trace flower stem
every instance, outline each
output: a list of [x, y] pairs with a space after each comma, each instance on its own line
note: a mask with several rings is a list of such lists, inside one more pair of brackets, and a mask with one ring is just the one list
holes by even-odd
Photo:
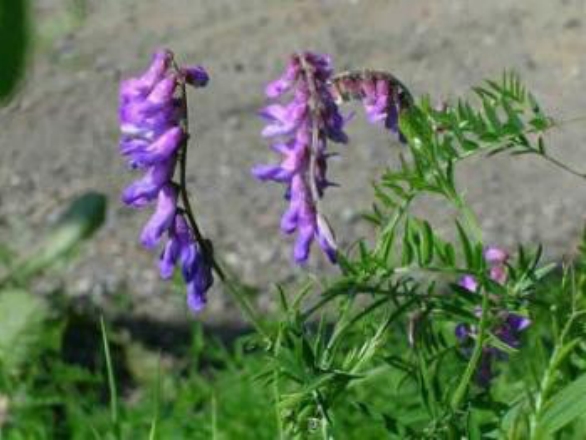
[[539, 155], [544, 159], [550, 163], [563, 170], [573, 175], [586, 180], [586, 173], [578, 171], [567, 165], [555, 158], [551, 156], [546, 153], [543, 153]]
[[486, 338], [486, 333], [488, 321], [489, 294], [486, 288], [483, 293], [482, 309], [482, 313], [479, 326], [479, 330], [474, 350], [458, 386], [452, 397], [451, 405], [453, 410], [457, 410], [466, 395], [468, 388], [482, 355]]
[[320, 109], [318, 93], [313, 76], [313, 69], [307, 62], [303, 54], [298, 52], [298, 57], [304, 73], [306, 82], [310, 93], [310, 101], [309, 101], [311, 116], [311, 124], [312, 136], [310, 150], [310, 172], [309, 185], [314, 203], [319, 212], [320, 193], [317, 187], [315, 179], [317, 171], [317, 151], [319, 139], [319, 128], [318, 126], [320, 114]]
[[213, 248], [210, 241], [205, 238], [197, 224], [190, 201], [187, 189], [186, 170], [189, 135], [188, 118], [188, 112], [186, 96], [186, 89], [185, 80], [182, 79], [180, 85], [183, 118], [182, 123], [182, 128], [186, 134], [181, 146], [178, 156], [179, 166], [179, 191], [184, 213], [193, 232], [194, 238], [201, 248], [204, 257], [212, 267], [214, 271], [225, 287], [228, 292], [237, 303], [241, 311], [259, 334], [261, 334], [267, 340], [268, 334], [249, 301], [243, 294], [242, 289], [238, 289], [219, 264], [214, 256]]

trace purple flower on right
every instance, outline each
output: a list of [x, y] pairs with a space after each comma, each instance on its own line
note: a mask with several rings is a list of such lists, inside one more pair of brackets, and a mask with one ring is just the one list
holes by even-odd
[[399, 116], [412, 105], [413, 100], [407, 88], [395, 77], [388, 72], [369, 70], [362, 71], [351, 71], [336, 75], [330, 83], [330, 90], [338, 103], [356, 100], [361, 101], [364, 107], [367, 119], [370, 123], [380, 125], [394, 133], [398, 134], [401, 142], [406, 142], [399, 129]]
[[312, 242], [316, 241], [331, 262], [335, 264], [337, 257], [337, 246], [332, 232], [325, 218], [318, 208], [319, 201], [323, 195], [326, 188], [335, 185], [326, 178], [327, 160], [331, 155], [326, 152], [328, 140], [339, 143], [346, 143], [348, 138], [343, 129], [345, 121], [341, 115], [327, 86], [327, 82], [333, 72], [330, 57], [310, 52], [304, 52], [292, 55], [282, 76], [268, 85], [265, 91], [268, 98], [276, 99], [291, 91], [293, 96], [292, 100], [286, 103], [274, 103], [265, 107], [259, 114], [268, 122], [262, 132], [263, 137], [276, 139], [271, 148], [283, 156], [280, 165], [257, 165], [252, 170], [253, 176], [263, 181], [271, 180], [286, 185], [285, 197], [290, 205], [281, 218], [281, 231], [287, 234], [298, 232], [293, 254], [294, 260], [299, 264], [306, 263]]
[[[505, 310], [497, 313], [495, 323], [491, 329], [491, 333], [504, 343], [512, 348], [519, 348], [521, 343], [521, 333], [531, 325], [530, 319], [522, 315]], [[496, 247], [487, 247], [484, 252], [484, 258], [489, 266], [489, 275], [490, 279], [500, 284], [505, 284], [507, 280], [507, 268], [506, 264], [509, 257], [506, 251]], [[476, 377], [478, 384], [487, 387], [494, 376], [494, 363], [499, 360], [505, 360], [507, 356], [505, 352], [495, 347], [484, 347]], [[456, 326], [455, 331], [456, 337], [462, 346], [470, 346], [476, 338], [478, 330], [474, 325], [461, 323]], [[472, 275], [465, 275], [459, 281], [459, 285], [472, 293], [476, 293], [478, 289], [478, 282]], [[482, 308], [477, 307], [475, 313], [479, 318], [482, 313]], [[468, 348], [464, 351], [469, 355], [470, 351]]]

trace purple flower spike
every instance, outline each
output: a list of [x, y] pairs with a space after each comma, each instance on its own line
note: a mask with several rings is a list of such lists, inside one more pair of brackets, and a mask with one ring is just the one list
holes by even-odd
[[346, 121], [340, 114], [327, 83], [331, 77], [333, 71], [330, 57], [309, 52], [305, 52], [291, 57], [283, 75], [268, 85], [265, 91], [268, 98], [278, 98], [290, 91], [294, 97], [287, 103], [273, 103], [267, 106], [260, 112], [260, 116], [268, 122], [261, 134], [266, 138], [277, 138], [271, 148], [284, 157], [279, 165], [257, 165], [251, 170], [254, 176], [263, 181], [272, 180], [286, 185], [285, 197], [290, 203], [281, 220], [281, 230], [287, 234], [297, 232], [293, 255], [297, 264], [304, 264], [308, 259], [312, 242], [316, 241], [332, 263], [336, 262], [337, 248], [333, 234], [325, 219], [319, 212], [318, 203], [326, 188], [335, 185], [326, 179], [327, 158], [331, 156], [327, 152], [327, 140], [344, 144], [348, 139], [343, 130]]
[[120, 88], [120, 99], [119, 116], [122, 135], [119, 145], [120, 152], [128, 161], [131, 168], [145, 170], [145, 174], [126, 188], [122, 195], [123, 202], [132, 207], [140, 208], [157, 200], [155, 211], [142, 230], [140, 241], [147, 248], [151, 249], [159, 245], [162, 237], [166, 235], [167, 240], [160, 255], [158, 264], [161, 277], [166, 280], [172, 276], [176, 266], [180, 266], [187, 290], [188, 304], [191, 310], [200, 311], [205, 304], [205, 294], [213, 282], [210, 256], [205, 255], [183, 216], [183, 210], [177, 207], [179, 186], [173, 182], [179, 151], [186, 146], [187, 135], [184, 131], [186, 115], [184, 110], [186, 106], [184, 90], [186, 83], [200, 88], [207, 84], [209, 77], [203, 68], [198, 66], [179, 68], [174, 64], [172, 51], [164, 50], [156, 53], [150, 66], [143, 75], [123, 81]]

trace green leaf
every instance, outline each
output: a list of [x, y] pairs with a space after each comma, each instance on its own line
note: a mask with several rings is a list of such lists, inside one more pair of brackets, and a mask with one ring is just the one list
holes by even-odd
[[467, 267], [469, 268], [473, 268], [475, 259], [474, 260], [474, 255], [472, 246], [463, 228], [460, 223], [456, 219], [456, 225], [461, 244]]
[[16, 374], [25, 362], [32, 362], [34, 355], [38, 349], [44, 335], [44, 328], [43, 324], [47, 316], [48, 311], [43, 300], [39, 297], [22, 290], [5, 290], [0, 292], [0, 365], [7, 373]]
[[24, 72], [27, 52], [29, 44], [28, 16], [29, 5], [27, 0], [0, 0], [0, 58], [2, 65], [0, 69], [0, 102], [7, 100], [12, 96]]
[[424, 265], [428, 265], [432, 262], [434, 254], [434, 245], [435, 247], [434, 239], [434, 235], [430, 224], [425, 220], [422, 225], [423, 227], [422, 255], [423, 263]]
[[540, 429], [549, 434], [553, 434], [577, 418], [586, 414], [586, 374], [584, 374], [568, 385], [551, 398], [546, 407], [547, 408], [543, 414], [539, 423]]

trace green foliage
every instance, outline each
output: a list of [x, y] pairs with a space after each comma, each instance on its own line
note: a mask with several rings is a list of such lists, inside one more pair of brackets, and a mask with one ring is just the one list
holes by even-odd
[[2, 323], [0, 335], [0, 364], [3, 371], [8, 374], [17, 373], [24, 363], [33, 356], [34, 351], [39, 347], [39, 342], [43, 336], [42, 334], [45, 329], [43, 324], [47, 317], [48, 310], [43, 300], [25, 291], [15, 289], [2, 291], [0, 295], [0, 322]]
[[553, 434], [577, 418], [586, 415], [586, 374], [584, 374], [577, 379], [567, 385], [560, 391], [550, 398], [547, 406], [542, 416], [537, 429], [546, 434]]
[[29, 12], [29, 2], [26, 0], [0, 0], [0, 42], [0, 61], [2, 65], [2, 69], [0, 69], [0, 103], [7, 100], [11, 97], [15, 90], [24, 73], [26, 58], [30, 39], [28, 18]]
[[[540, 245], [521, 246], [497, 267], [485, 258], [486, 245], [475, 216], [457, 188], [457, 165], [473, 154], [533, 154], [558, 165], [546, 150], [542, 135], [554, 125], [516, 76], [507, 72], [499, 82], [488, 81], [474, 90], [475, 99], [435, 108], [426, 97], [401, 115], [400, 127], [407, 144], [399, 164], [385, 172], [374, 186], [376, 201], [368, 217], [379, 233], [373, 243], [361, 239], [340, 261], [341, 274], [326, 280], [313, 280], [296, 289], [277, 288], [282, 310], [257, 327], [258, 336], [246, 335], [229, 344], [217, 342], [198, 326], [192, 328], [190, 345], [171, 351], [133, 339], [117, 325], [86, 317], [84, 321], [25, 292], [31, 280], [94, 233], [104, 220], [105, 200], [99, 195], [88, 195], [75, 203], [34, 255], [19, 259], [15, 251], [0, 245], [0, 263], [8, 274], [0, 283], [0, 435], [6, 439], [86, 438], [107, 439], [145, 438], [154, 439], [383, 439], [582, 439], [586, 431], [586, 234], [576, 261], [563, 266], [544, 264]], [[434, 220], [417, 217], [410, 211], [414, 200], [425, 194], [440, 198], [453, 208], [453, 231], [435, 229]], [[66, 335], [79, 332], [80, 321], [86, 322], [98, 339], [88, 361], [80, 362], [66, 355], [72, 348]], [[246, 298], [253, 289], [235, 282], [227, 289], [250, 316], [256, 316]], [[531, 319], [529, 327], [518, 332], [506, 321], [511, 317]], [[473, 277], [475, 288], [464, 287], [460, 281], [464, 275]]]

